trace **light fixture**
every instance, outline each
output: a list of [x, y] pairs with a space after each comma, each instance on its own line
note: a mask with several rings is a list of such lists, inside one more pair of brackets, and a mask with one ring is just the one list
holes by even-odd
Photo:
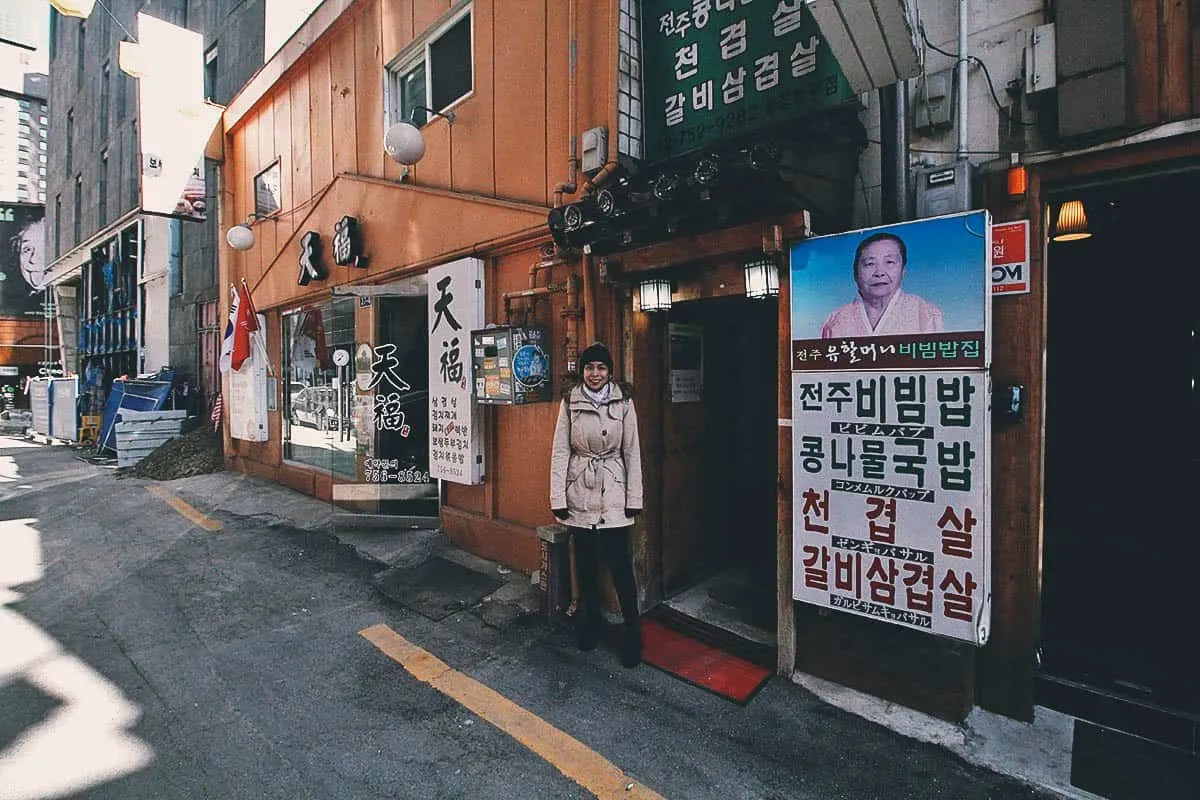
[[84, 18], [88, 17], [94, 8], [95, 0], [49, 0], [51, 6], [59, 13], [65, 16]]
[[701, 157], [697, 162], [693, 172], [693, 178], [696, 183], [703, 186], [707, 186], [716, 182], [720, 175], [721, 169], [721, 165], [718, 157], [714, 153]]
[[389, 157], [403, 165], [415, 165], [425, 154], [425, 143], [419, 127], [415, 121], [416, 111], [424, 111], [445, 118], [448, 124], [453, 124], [455, 117], [453, 112], [440, 112], [424, 106], [415, 106], [410, 113], [409, 120], [398, 122], [389, 127], [384, 136], [384, 148]]
[[1014, 199], [1022, 197], [1026, 194], [1028, 184], [1026, 167], [1020, 163], [1019, 154], [1014, 153], [1011, 157], [1011, 164], [1007, 172], [1007, 193], [1009, 197]]
[[1085, 209], [1081, 200], [1070, 200], [1062, 204], [1059, 211], [1052, 238], [1056, 242], [1076, 241], [1088, 238], [1093, 235], [1087, 230], [1088, 222]]
[[779, 282], [778, 269], [773, 258], [765, 256], [755, 258], [744, 263], [744, 274], [746, 297], [753, 299], [761, 299], [778, 295], [779, 289]]
[[226, 232], [226, 243], [233, 249], [240, 252], [247, 250], [254, 246], [256, 238], [251, 226], [256, 221], [267, 218], [251, 212], [244, 223], [233, 226]]
[[671, 308], [671, 285], [669, 280], [661, 278], [652, 278], [641, 281], [639, 288], [639, 306], [642, 311], [649, 312], [668, 310]]
[[660, 200], [667, 200], [674, 196], [679, 186], [679, 178], [676, 174], [669, 172], [661, 174], [654, 179], [652, 186], [653, 195]]
[[621, 202], [616, 193], [610, 188], [603, 188], [597, 194], [595, 200], [598, 211], [602, 214], [608, 217], [614, 217], [619, 216], [625, 212]]

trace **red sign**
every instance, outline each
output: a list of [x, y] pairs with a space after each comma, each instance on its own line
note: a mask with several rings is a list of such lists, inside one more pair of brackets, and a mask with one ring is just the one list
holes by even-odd
[[992, 295], [1026, 293], [1030, 291], [1029, 220], [1020, 221], [993, 224], [991, 228], [992, 249], [991, 264]]

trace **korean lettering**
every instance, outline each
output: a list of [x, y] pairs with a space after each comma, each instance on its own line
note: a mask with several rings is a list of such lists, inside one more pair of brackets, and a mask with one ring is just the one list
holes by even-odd
[[799, 78], [814, 73], [817, 69], [817, 47], [820, 41], [817, 36], [811, 36], [806, 46], [798, 41], [790, 57], [791, 73], [794, 78]]
[[938, 351], [937, 342], [919, 342], [917, 345], [918, 356], [922, 359], [933, 359], [938, 357]]
[[850, 553], [842, 553], [834, 551], [834, 580], [835, 588], [853, 593], [856, 598], [861, 598], [861, 588], [862, 571], [861, 567], [862, 555], [856, 552]]
[[933, 607], [933, 566], [905, 562], [903, 566], [904, 576], [902, 580], [906, 588], [906, 607], [912, 610], [932, 613]]
[[939, 407], [939, 421], [942, 426], [955, 427], [971, 427], [971, 414], [970, 397], [976, 391], [972, 379], [967, 376], [950, 378], [938, 378], [936, 390]]
[[976, 518], [970, 508], [966, 508], [961, 519], [952, 507], [947, 505], [937, 523], [937, 527], [941, 529], [941, 551], [944, 555], [971, 559], [973, 539], [972, 532], [977, 522]]
[[980, 345], [981, 344], [979, 340], [966, 340], [961, 343], [963, 358], [971, 359], [975, 359], [979, 357]]
[[976, 455], [969, 442], [938, 442], [937, 446], [938, 454], [937, 458], [940, 469], [941, 488], [948, 490], [970, 491], [972, 484], [972, 475], [970, 467]]
[[804, 568], [804, 583], [807, 587], [824, 591], [828, 591], [828, 567], [830, 559], [826, 545], [806, 545], [802, 547], [803, 556], [802, 561]]
[[866, 479], [881, 480], [885, 479], [886, 464], [885, 441], [880, 439], [864, 439], [860, 444], [861, 476]]
[[829, 529], [827, 524], [819, 524], [812, 521], [814, 517], [818, 520], [827, 523], [829, 518], [829, 490], [819, 493], [814, 489], [810, 488], [803, 495], [803, 504], [801, 513], [803, 517], [805, 530], [822, 534], [828, 534]]
[[943, 359], [957, 359], [959, 343], [955, 341], [944, 341], [938, 343], [940, 354]]
[[926, 416], [926, 378], [923, 374], [918, 376], [898, 377], [894, 379], [893, 386], [898, 422], [924, 424]]
[[680, 92], [666, 97], [665, 102], [665, 111], [666, 125], [669, 127], [681, 124], [684, 120], [684, 113], [686, 104], [684, 95]]
[[837, 413], [841, 414], [843, 410], [843, 405], [852, 401], [850, 382], [832, 381], [828, 385], [826, 396], [827, 402], [831, 403], [836, 406]]
[[823, 384], [819, 382], [815, 383], [802, 383], [800, 386], [800, 392], [799, 399], [801, 403], [801, 409], [807, 411], [819, 411], [823, 409], [821, 404]]
[[889, 605], [895, 605], [895, 584], [899, 571], [893, 558], [884, 559], [877, 556], [872, 559], [867, 572], [867, 577], [870, 597], [872, 601]]
[[[747, 47], [747, 24], [744, 19], [721, 29], [720, 43], [722, 60], [729, 60], [743, 54]], [[717, 6], [720, 10], [720, 2]]]
[[711, 0], [693, 0], [692, 7], [692, 22], [697, 29], [703, 29], [707, 24], [709, 20], [712, 6]]
[[755, 60], [755, 86], [757, 91], [761, 92], [766, 91], [778, 85], [780, 79], [779, 62], [779, 56], [778, 52], [772, 52]]
[[973, 594], [978, 585], [969, 571], [962, 574], [964, 579], [960, 580], [953, 569], [949, 569], [939, 585], [939, 589], [943, 592], [943, 616], [968, 622], [972, 621], [973, 609]]
[[882, 377], [860, 379], [856, 380], [856, 417], [861, 418], [876, 419], [880, 422], [887, 422], [886, 407], [886, 378]]
[[[876, 497], [870, 497], [865, 500], [869, 508], [865, 513], [869, 526], [869, 539], [876, 542], [895, 544], [896, 499], [886, 499]], [[889, 524], [883, 524], [878, 521], [881, 515]]]
[[924, 440], [907, 438], [896, 438], [895, 445], [898, 451], [901, 447], [911, 449], [913, 453], [893, 453], [892, 458], [896, 473], [908, 474], [915, 477], [917, 488], [923, 488], [925, 483], [924, 466], [928, 460], [924, 453]]
[[[853, 477], [853, 463], [856, 459], [854, 452], [854, 440], [850, 437], [830, 437], [830, 444], [831, 454], [830, 465], [831, 469], [841, 471], [848, 477]], [[844, 458], [839, 458], [839, 444], [844, 444]]]
[[774, 36], [778, 38], [784, 36], [800, 27], [803, 19], [802, 11], [805, 4], [803, 0], [781, 0], [772, 14], [772, 20]]
[[[716, 6], [717, 10], [731, 11], [735, 10], [739, 0], [716, 0]], [[741, 5], [747, 5], [753, 0], [740, 0]]]
[[681, 38], [685, 38], [688, 29], [693, 25], [688, 11], [687, 10], [676, 12], [669, 11], [660, 17], [659, 24], [659, 32], [668, 37], [678, 34]]
[[692, 43], [676, 50], [675, 55], [675, 74], [677, 80], [683, 80], [697, 74], [698, 70], [698, 43]]
[[709, 79], [698, 84], [692, 87], [692, 107], [695, 111], [704, 109], [712, 110], [714, 106], [713, 97], [713, 81]]
[[833, 344], [829, 344], [824, 354], [827, 361], [837, 364], [840, 353], [839, 345]]
[[659, 33], [666, 37], [674, 36], [675, 30], [675, 18], [673, 10], [669, 10], [659, 18]]
[[727, 105], [735, 103], [744, 98], [744, 81], [746, 72], [744, 67], [739, 67], [735, 70], [727, 72], [722, 84], [723, 104]]
[[802, 467], [806, 472], [817, 473], [821, 471], [824, 457], [823, 446], [823, 439], [818, 436], [800, 436], [801, 450], [800, 454]]
[[858, 357], [859, 347], [852, 339], [848, 341], [843, 341], [840, 347], [842, 353], [849, 355], [849, 363], [853, 364], [863, 360]]

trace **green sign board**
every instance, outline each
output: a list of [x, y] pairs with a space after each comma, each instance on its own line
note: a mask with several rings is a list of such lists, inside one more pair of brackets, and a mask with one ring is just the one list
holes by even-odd
[[855, 97], [804, 0], [642, 0], [642, 44], [645, 97], [645, 149], [648, 163], [663, 160], [844, 103]]

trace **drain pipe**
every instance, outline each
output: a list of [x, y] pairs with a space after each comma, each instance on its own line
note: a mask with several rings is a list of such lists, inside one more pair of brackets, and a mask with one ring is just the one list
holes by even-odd
[[569, 57], [568, 94], [568, 128], [570, 136], [569, 177], [567, 181], [557, 184], [554, 188], [554, 208], [560, 207], [563, 203], [563, 194], [574, 194], [577, 190], [577, 184], [579, 161], [578, 157], [577, 124], [577, 21], [576, 0], [568, 0]]
[[957, 66], [958, 80], [958, 137], [957, 160], [967, 159], [968, 143], [968, 32], [968, 0], [958, 0], [958, 62]]

